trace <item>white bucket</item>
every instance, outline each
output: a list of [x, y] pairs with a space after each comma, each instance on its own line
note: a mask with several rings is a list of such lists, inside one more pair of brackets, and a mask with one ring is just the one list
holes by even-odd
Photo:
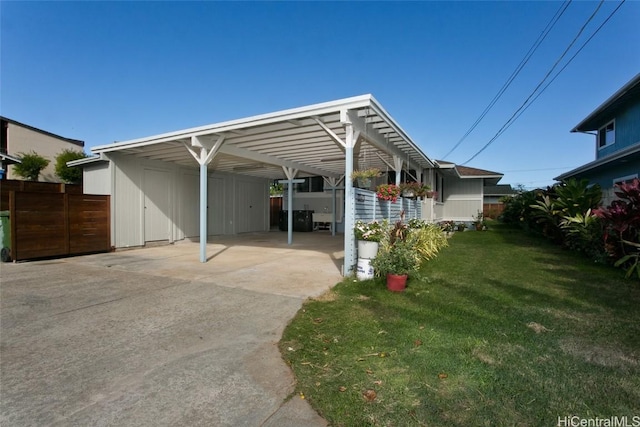
[[358, 259], [372, 259], [376, 257], [378, 252], [379, 244], [378, 242], [358, 240]]
[[358, 259], [357, 266], [356, 276], [358, 280], [362, 280], [373, 279], [374, 275], [374, 270], [371, 264], [371, 259]]

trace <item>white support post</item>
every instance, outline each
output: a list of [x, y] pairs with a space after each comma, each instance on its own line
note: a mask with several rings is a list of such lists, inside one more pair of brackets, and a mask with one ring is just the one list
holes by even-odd
[[[200, 196], [199, 200], [200, 208], [200, 262], [205, 263], [207, 260], [206, 252], [207, 236], [207, 203], [208, 199], [207, 195], [208, 175], [208, 166], [221, 147], [225, 137], [220, 135], [215, 143], [206, 142], [195, 136], [191, 136], [191, 147], [183, 142], [184, 146], [191, 154], [199, 164], [199, 178]], [[199, 155], [194, 148], [200, 148]]]
[[339, 183], [344, 179], [344, 175], [339, 179], [332, 177], [324, 177], [325, 182], [329, 185], [332, 192], [332, 221], [331, 226], [332, 236], [336, 236], [337, 216], [336, 218], [337, 212], [337, 191]]
[[208, 181], [207, 164], [203, 162], [200, 165], [200, 237], [200, 262], [205, 263], [207, 259], [206, 249], [207, 237], [207, 189]]
[[283, 166], [283, 170], [288, 180], [279, 180], [278, 182], [282, 184], [287, 185], [288, 189], [287, 205], [288, 215], [287, 221], [288, 227], [288, 244], [291, 245], [292, 243], [293, 219], [293, 183], [301, 183], [305, 181], [302, 179], [294, 179], [294, 178], [298, 171], [297, 169], [290, 168]]
[[[343, 276], [350, 275], [357, 262], [356, 258], [354, 229], [355, 217], [355, 201], [353, 185], [353, 180], [345, 178], [345, 212], [344, 235], [344, 257]], [[345, 177], [351, 177], [353, 170], [353, 154], [355, 142], [354, 139], [354, 129], [350, 119], [349, 114], [340, 114], [345, 117], [343, 123], [345, 126], [346, 134], [345, 143], [346, 147], [345, 160]]]
[[395, 183], [396, 185], [400, 185], [401, 181], [401, 175], [403, 163], [403, 159], [398, 156], [393, 155], [394, 163], [394, 168], [396, 176], [395, 177]]

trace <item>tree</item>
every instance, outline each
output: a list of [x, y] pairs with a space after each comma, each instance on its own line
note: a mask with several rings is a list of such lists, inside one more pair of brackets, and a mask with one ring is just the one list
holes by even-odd
[[67, 183], [78, 183], [82, 181], [83, 172], [81, 168], [77, 167], [68, 167], [67, 162], [88, 157], [83, 151], [76, 151], [69, 149], [65, 149], [56, 156], [55, 173], [61, 180]]
[[50, 162], [49, 160], [38, 154], [34, 151], [27, 153], [18, 153], [18, 155], [21, 159], [21, 163], [13, 165], [13, 171], [19, 176], [25, 179], [33, 181], [37, 181], [41, 171], [48, 166]]

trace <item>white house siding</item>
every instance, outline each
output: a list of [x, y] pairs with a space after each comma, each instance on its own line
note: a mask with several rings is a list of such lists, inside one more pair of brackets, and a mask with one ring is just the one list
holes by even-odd
[[111, 197], [112, 211], [112, 228], [114, 235], [113, 245], [117, 248], [124, 248], [144, 245], [143, 224], [143, 209], [142, 174], [143, 170], [135, 159], [117, 154], [112, 154], [113, 161], [112, 165], [114, 177], [114, 186]]
[[90, 164], [84, 166], [83, 177], [83, 190], [85, 194], [106, 195], [111, 195], [111, 186], [112, 182], [111, 175], [111, 162], [97, 162]]
[[234, 215], [236, 219], [235, 233], [263, 231], [269, 230], [269, 185], [268, 181], [242, 176], [236, 176], [234, 179], [234, 189], [233, 193], [235, 200], [235, 205], [236, 211]]
[[182, 181], [179, 188], [183, 189], [179, 193], [180, 200], [178, 201], [179, 207], [179, 214], [178, 223], [183, 226], [178, 229], [176, 239], [179, 240], [186, 238], [194, 238], [199, 236], [199, 177], [198, 170], [194, 170], [188, 171], [182, 171]]
[[[150, 241], [165, 240], [170, 242], [199, 236], [199, 171], [195, 163], [193, 168], [182, 167], [175, 164], [119, 155], [112, 154], [113, 181], [112, 206], [113, 244], [118, 248], [141, 246]], [[232, 174], [220, 174], [213, 172], [208, 177], [208, 235], [233, 234], [244, 232], [269, 231], [269, 197], [268, 180]], [[90, 180], [98, 179], [91, 174], [100, 174], [102, 170], [94, 169], [85, 174]]]
[[482, 212], [483, 208], [483, 183], [482, 179], [461, 179], [449, 177], [445, 177], [444, 180], [445, 201], [442, 214], [444, 219], [458, 221], [470, 221], [477, 215], [478, 211]]
[[143, 186], [142, 191], [144, 195], [144, 209], [143, 213], [144, 227], [144, 238], [145, 242], [156, 241], [172, 241], [172, 218], [174, 217], [171, 186], [173, 174], [171, 170], [166, 169], [144, 168]]

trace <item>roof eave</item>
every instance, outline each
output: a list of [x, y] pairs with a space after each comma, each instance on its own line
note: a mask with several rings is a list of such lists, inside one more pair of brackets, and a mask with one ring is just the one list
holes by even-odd
[[639, 142], [625, 149], [612, 154], [612, 155], [602, 158], [593, 161], [578, 167], [554, 178], [552, 178], [556, 181], [562, 181], [573, 176], [607, 164], [608, 163], [619, 159], [632, 154], [640, 152], [640, 142]]
[[583, 132], [596, 130], [592, 126], [588, 125], [594, 118], [613, 106], [628, 92], [637, 85], [640, 84], [640, 73], [637, 73], [630, 81], [617, 91], [605, 101], [584, 119], [571, 130], [571, 132]]
[[371, 103], [372, 95], [368, 94], [307, 106], [290, 109], [238, 119], [197, 127], [146, 137], [97, 146], [92, 149], [94, 153], [114, 151], [124, 147], [132, 148], [195, 136], [199, 136], [207, 134], [220, 134], [242, 128], [268, 124], [283, 120], [291, 120], [312, 115], [319, 115], [346, 109], [368, 107]]
[[104, 157], [105, 156], [101, 154], [99, 155], [91, 156], [84, 158], [71, 161], [70, 161], [66, 163], [68, 167], [83, 166], [94, 163], [101, 162], [106, 162], [109, 160]]
[[0, 153], [0, 161], [5, 165], [18, 164], [22, 162], [20, 158], [4, 153]]

